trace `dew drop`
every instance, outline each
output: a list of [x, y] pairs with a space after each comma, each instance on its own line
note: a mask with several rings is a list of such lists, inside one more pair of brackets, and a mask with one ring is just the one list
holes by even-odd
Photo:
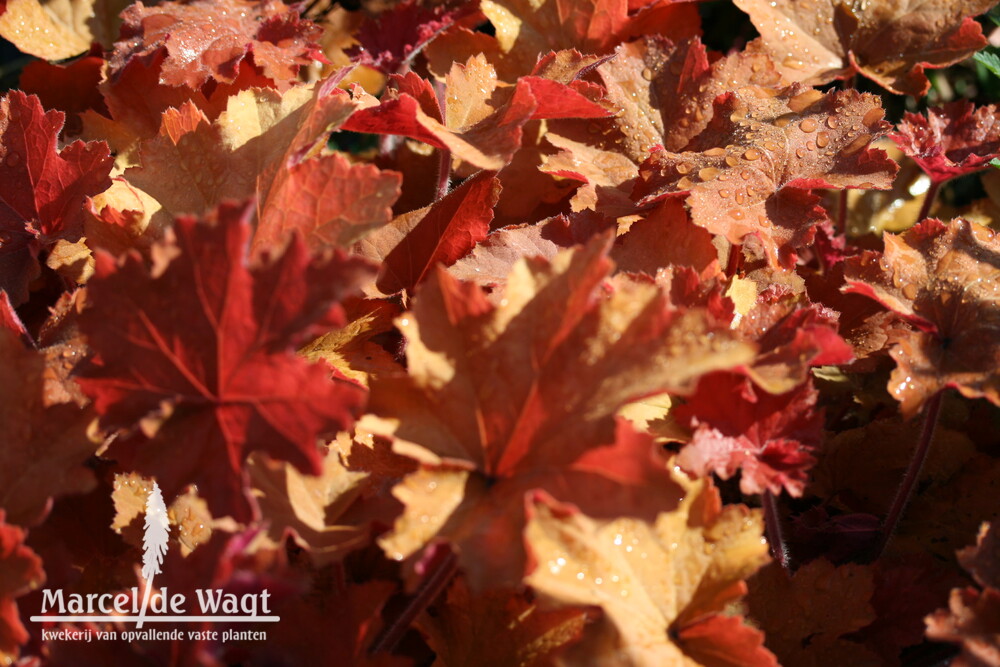
[[806, 153], [805, 149], [801, 148], [796, 149], [795, 153], [798, 158], [802, 158], [804, 157]]
[[864, 115], [862, 119], [863, 125], [870, 126], [881, 120], [884, 116], [884, 110], [880, 108], [873, 108]]
[[733, 167], [737, 165], [738, 163], [738, 159], [733, 156], [729, 155], [730, 156], [726, 156], [725, 161], [728, 166]]
[[687, 190], [693, 186], [693, 182], [687, 177], [683, 177], [677, 181], [677, 187], [683, 190]]
[[707, 167], [699, 170], [698, 177], [703, 181], [709, 181], [713, 179], [718, 176], [719, 170], [715, 168], [711, 167]]
[[725, 154], [725, 149], [718, 147], [714, 147], [704, 152], [705, 155], [711, 157], [717, 157], [721, 156]]
[[749, 148], [743, 155], [744, 158], [751, 161], [755, 161], [761, 157], [761, 152], [754, 148]]
[[643, 79], [647, 81], [651, 81], [654, 75], [653, 70], [647, 67], [643, 69], [642, 74]]
[[837, 129], [839, 126], [839, 121], [836, 116], [829, 116], [826, 120], [826, 124], [828, 128], [833, 129]]
[[750, 179], [752, 174], [751, 174], [750, 170], [744, 169], [740, 172], [740, 177], [744, 180], [748, 180]]
[[788, 100], [788, 107], [793, 111], [798, 113], [804, 110], [819, 100], [823, 97], [823, 93], [817, 90], [808, 90], [794, 96]]
[[845, 156], [850, 156], [856, 154], [866, 147], [871, 140], [871, 135], [867, 134], [862, 134], [857, 137], [841, 151], [841, 154]]
[[826, 132], [820, 132], [816, 138], [816, 145], [821, 148], [825, 147], [829, 144], [830, 140], [830, 135]]
[[799, 124], [799, 128], [804, 132], [809, 133], [813, 132], [817, 129], [818, 125], [816, 121], [811, 118], [807, 118], [802, 120]]
[[689, 173], [692, 169], [692, 165], [689, 163], [682, 162], [678, 164], [677, 163], [676, 168], [677, 172], [683, 175]]
[[741, 191], [737, 191], [735, 195], [735, 200], [737, 204], [743, 205], [746, 200], [746, 195]]
[[911, 284], [906, 284], [902, 289], [903, 293], [906, 298], [911, 300], [915, 299], [918, 293], [918, 289], [915, 285]]
[[718, 193], [720, 197], [725, 199], [730, 197], [732, 193], [731, 192], [730, 190], [725, 189], [721, 189]]
[[740, 220], [744, 218], [745, 217], [743, 211], [737, 210], [733, 210], [735, 211], [731, 211], [731, 216], [735, 219]]

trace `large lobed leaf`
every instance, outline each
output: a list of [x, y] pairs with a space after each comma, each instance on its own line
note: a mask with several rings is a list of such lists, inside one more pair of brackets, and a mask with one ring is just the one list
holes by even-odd
[[532, 570], [525, 581], [546, 599], [563, 604], [600, 606], [605, 618], [573, 651], [567, 664], [672, 665], [742, 665], [760, 667], [777, 665], [773, 655], [762, 646], [762, 633], [744, 624], [741, 619], [721, 613], [746, 590], [742, 581], [768, 560], [761, 513], [734, 504], [723, 508], [717, 491], [708, 480], [690, 481], [679, 471], [672, 478], [686, 490], [679, 507], [648, 522], [625, 518], [597, 521], [539, 492], [530, 499], [525, 537], [531, 555]]
[[78, 241], [83, 232], [83, 204], [86, 197], [98, 194], [109, 187], [112, 162], [107, 145], [103, 142], [75, 142], [59, 150], [58, 139], [65, 115], [58, 111], [44, 111], [38, 98], [13, 90], [0, 100], [0, 289], [6, 290], [15, 306], [28, 298], [28, 283], [39, 274], [37, 255], [60, 239]]
[[423, 467], [398, 486], [395, 493], [407, 507], [393, 531], [381, 539], [382, 546], [397, 559], [409, 556], [435, 536], [455, 541], [474, 588], [518, 581], [523, 566], [515, 552], [498, 553], [494, 544], [515, 542], [524, 519], [520, 497], [533, 488], [542, 488], [560, 498], [583, 505], [591, 512], [628, 511], [642, 515], [673, 503], [677, 498], [649, 438], [615, 425], [615, 411], [629, 400], [659, 391], [690, 391], [697, 377], [708, 371], [749, 362], [754, 355], [754, 344], [736, 341], [732, 332], [706, 309], [673, 307], [666, 292], [644, 280], [618, 280], [610, 296], [602, 297], [599, 287], [611, 269], [604, 244], [599, 238], [581, 250], [559, 253], [552, 261], [526, 260], [515, 265], [498, 306], [491, 303], [478, 285], [460, 282], [439, 269], [417, 294], [412, 310], [398, 321], [407, 339], [408, 375], [377, 378], [372, 384], [371, 411], [395, 424], [396, 449], [419, 460]]
[[889, 391], [900, 402], [903, 415], [915, 415], [930, 397], [946, 387], [953, 387], [969, 398], [984, 398], [1000, 405], [1000, 375], [997, 371], [1000, 353], [997, 342], [1000, 329], [1000, 242], [995, 231], [958, 218], [947, 224], [930, 218], [902, 235], [885, 235], [885, 254], [869, 252], [845, 262], [846, 292], [862, 294], [874, 299], [912, 324], [911, 330], [900, 333], [890, 354], [897, 363], [889, 383]]
[[642, 166], [635, 194], [646, 202], [669, 196], [686, 195], [694, 222], [738, 245], [750, 236], [755, 236], [772, 266], [792, 267], [798, 249], [810, 242], [823, 215], [818, 198], [808, 191], [813, 188], [889, 188], [899, 167], [880, 149], [870, 148], [870, 143], [889, 128], [878, 98], [851, 90], [826, 94], [796, 85], [779, 92], [755, 86], [718, 97], [710, 124], [680, 152], [655, 151]]
[[[204, 223], [191, 218], [177, 220], [174, 233], [152, 247], [152, 266], [130, 253], [119, 266], [108, 254], [98, 254], [95, 274], [88, 287], [90, 306], [79, 322], [97, 359], [78, 379], [108, 428], [126, 430], [114, 452], [128, 467], [157, 478], [166, 498], [172, 498], [188, 484], [195, 483], [214, 515], [248, 519], [253, 509], [245, 489], [244, 459], [251, 450], [263, 450], [276, 459], [287, 460], [303, 471], [319, 475], [322, 469], [316, 438], [348, 426], [363, 397], [362, 390], [295, 356], [292, 350], [318, 325], [343, 323], [335, 302], [354, 291], [371, 270], [366, 262], [339, 254], [314, 261], [298, 238], [282, 254], [247, 264], [248, 208], [225, 204]], [[158, 422], [151, 433], [135, 427], [146, 417]]]
[[966, 58], [986, 45], [981, 26], [972, 18], [996, 4], [996, 0], [868, 0], [848, 3], [835, 0], [737, 0], [735, 4], [748, 13], [761, 34], [767, 49], [789, 79], [817, 84], [859, 73], [875, 81], [892, 92], [920, 97], [926, 94], [930, 85], [924, 69], [946, 67]]

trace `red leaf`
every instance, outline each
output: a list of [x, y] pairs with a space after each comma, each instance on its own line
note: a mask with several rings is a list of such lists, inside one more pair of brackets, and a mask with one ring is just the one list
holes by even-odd
[[929, 218], [902, 235], [886, 235], [884, 255], [871, 252], [845, 261], [846, 291], [870, 297], [912, 324], [914, 329], [900, 333], [890, 353], [897, 365], [889, 381], [889, 391], [900, 403], [904, 416], [914, 416], [932, 395], [947, 387], [953, 387], [969, 398], [984, 398], [1000, 406], [1000, 347], [997, 336], [1000, 325], [1000, 312], [996, 300], [997, 288], [995, 258], [1000, 249], [1000, 239], [993, 230], [959, 218], [947, 224]]
[[749, 625], [740, 617], [715, 614], [704, 617], [679, 629], [675, 640], [684, 652], [700, 665], [743, 667], [778, 667], [775, 655], [764, 647], [764, 636], [761, 631]]
[[575, 82], [571, 85], [535, 76], [523, 77], [513, 86], [499, 83], [494, 69], [481, 54], [470, 58], [465, 65], [455, 63], [447, 76], [443, 118], [430, 104], [429, 84], [420, 85], [409, 76], [397, 80], [401, 85], [377, 101], [356, 89], [355, 94], [366, 106], [353, 114], [343, 126], [345, 130], [410, 137], [440, 149], [448, 148], [456, 156], [479, 168], [496, 171], [508, 163], [521, 144], [522, 128], [528, 121], [550, 118], [594, 118], [611, 116], [613, 111], [588, 98], [600, 92], [596, 86]]
[[25, 345], [30, 346], [34, 344], [24, 325], [20, 318], [14, 309], [8, 295], [5, 291], [0, 290], [0, 328], [10, 332], [20, 339]]
[[17, 527], [5, 523], [5, 512], [0, 508], [0, 658], [10, 664], [17, 656], [18, 646], [28, 641], [29, 635], [20, 620], [17, 605], [14, 599], [41, 585], [45, 577], [41, 559], [28, 547], [24, 544], [25, 531]]
[[79, 380], [108, 428], [131, 429], [149, 415], [160, 421], [156, 434], [134, 433], [114, 451], [127, 466], [156, 477], [167, 499], [175, 495], [194, 482], [216, 516], [250, 517], [251, 505], [245, 494], [243, 464], [247, 452], [260, 449], [313, 475], [321, 472], [316, 437], [347, 427], [363, 396], [358, 387], [330, 378], [327, 370], [291, 354], [316, 323], [342, 320], [333, 304], [351, 292], [370, 271], [366, 263], [337, 253], [327, 260], [312, 261], [300, 240], [294, 240], [282, 255], [250, 266], [246, 264], [249, 208], [224, 205], [205, 224], [189, 218], [177, 219], [175, 236], [153, 245], [154, 266], [148, 266], [134, 253], [118, 267], [107, 254], [98, 254], [96, 271], [87, 288], [91, 305], [79, 322], [99, 360]]
[[288, 159], [281, 165], [261, 207], [260, 219], [253, 241], [254, 249], [280, 246], [293, 229], [301, 234], [309, 248], [318, 251], [333, 247], [348, 247], [371, 230], [383, 227], [391, 216], [391, 206], [400, 194], [401, 174], [381, 170], [369, 164], [353, 164], [340, 153], [300, 161]]
[[226, 83], [234, 81], [239, 72], [241, 61], [251, 54], [255, 65], [268, 77], [278, 82], [286, 82], [295, 78], [300, 67], [322, 57], [315, 39], [319, 38], [321, 29], [309, 21], [301, 20], [296, 11], [275, 0], [256, 2], [245, 0], [199, 0], [190, 3], [166, 2], [147, 8], [140, 4], [128, 7], [122, 14], [123, 24], [120, 38], [110, 59], [110, 77], [115, 78], [133, 60], [149, 61], [162, 49], [165, 53], [159, 82], [169, 86], [185, 86], [195, 91], [210, 80]]
[[582, 249], [557, 254], [551, 262], [525, 258], [515, 264], [498, 305], [492, 305], [477, 285], [459, 282], [439, 268], [414, 296], [413, 308], [398, 321], [407, 339], [408, 375], [373, 378], [370, 411], [396, 423], [397, 450], [421, 461], [422, 467], [393, 491], [407, 507], [392, 533], [380, 539], [388, 554], [403, 560], [436, 536], [454, 541], [473, 588], [516, 583], [523, 571], [521, 557], [508, 551], [524, 523], [521, 501], [532, 488], [541, 488], [595, 516], [653, 513], [668, 506], [673, 489], [651, 437], [616, 423], [615, 412], [627, 401], [661, 391], [689, 391], [697, 377], [710, 369], [729, 368], [753, 358], [753, 344], [733, 344], [731, 331], [700, 308], [674, 307], [665, 292], [648, 280], [618, 279], [606, 293], [600, 288], [610, 270], [605, 239], [597, 238]]
[[471, 251], [475, 245], [486, 237], [500, 191], [499, 181], [492, 172], [481, 172], [430, 206], [405, 214], [367, 237], [360, 244], [361, 255], [384, 263], [376, 285], [383, 293], [390, 294], [406, 289], [411, 289], [426, 278], [430, 270], [437, 265], [449, 266]]
[[814, 188], [889, 188], [899, 167], [881, 150], [870, 148], [870, 142], [889, 128], [878, 98], [851, 90], [825, 94], [796, 85], [777, 93], [750, 86], [717, 98], [712, 122], [681, 152], [655, 151], [640, 169], [641, 180], [634, 193], [646, 202], [669, 196], [687, 196], [694, 222], [738, 245], [748, 236], [757, 236], [772, 267], [794, 265], [795, 250], [809, 243], [824, 215], [818, 206], [819, 198], [807, 191]]
[[45, 108], [63, 111], [68, 116], [64, 134], [77, 137], [83, 129], [79, 115], [86, 110], [91, 109], [104, 114], [109, 112], [98, 87], [101, 80], [104, 61], [100, 53], [92, 53], [64, 65], [49, 63], [43, 60], [37, 60], [26, 65], [22, 71], [18, 82], [20, 90], [28, 94], [37, 95]]
[[947, 67], [966, 58], [986, 45], [981, 26], [971, 17], [985, 11], [995, 4], [995, 0], [941, 0], [931, 3], [899, 3], [882, 0], [850, 5], [834, 0], [804, 3], [791, 0], [737, 0], [737, 6], [746, 11], [761, 34], [767, 49], [787, 80], [808, 82], [815, 85], [859, 73], [875, 81], [892, 92], [923, 97], [930, 86], [924, 69]]
[[440, 5], [430, 8], [418, 4], [413, 0], [406, 0], [380, 13], [375, 19], [366, 17], [355, 37], [359, 45], [347, 52], [365, 64], [390, 74], [408, 70], [413, 59], [427, 44], [462, 17], [471, 13], [469, 5], [447, 11]]
[[908, 112], [898, 126], [898, 132], [890, 135], [903, 152], [916, 161], [923, 171], [936, 183], [984, 169], [992, 159], [1000, 157], [1000, 125], [997, 121], [997, 108], [992, 105], [977, 108], [969, 100], [960, 100], [938, 108], [929, 109], [926, 116]]
[[75, 142], [59, 151], [57, 145], [65, 114], [58, 111], [44, 111], [38, 98], [16, 91], [12, 91], [0, 101], [0, 288], [8, 292], [13, 303], [18, 305], [27, 299], [27, 283], [38, 272], [35, 260], [39, 251], [62, 239], [78, 241], [83, 229], [83, 205], [86, 197], [100, 193], [111, 185], [109, 174], [113, 163], [105, 142]]
[[773, 285], [759, 295], [757, 303], [739, 322], [739, 330], [745, 338], [757, 342], [760, 351], [753, 364], [744, 371], [756, 384], [773, 394], [783, 394], [795, 388], [808, 378], [810, 367], [848, 363], [853, 358], [851, 347], [837, 334], [837, 316], [835, 312], [820, 305], [804, 303], [802, 298]]
[[702, 377], [694, 396], [674, 413], [677, 419], [695, 429], [693, 441], [683, 448], [677, 462], [689, 472], [701, 476], [714, 472], [724, 479], [732, 477], [738, 470], [742, 471], [740, 486], [744, 493], [752, 494], [767, 491], [777, 494], [784, 488], [790, 495], [801, 496], [807, 477], [807, 472], [815, 460], [809, 452], [820, 442], [823, 424], [822, 411], [814, 409], [818, 393], [809, 382], [790, 392], [775, 396], [759, 390], [741, 374], [719, 372]]

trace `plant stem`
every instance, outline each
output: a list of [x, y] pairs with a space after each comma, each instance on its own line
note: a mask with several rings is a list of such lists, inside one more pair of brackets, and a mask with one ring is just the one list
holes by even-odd
[[445, 148], [438, 149], [439, 159], [439, 165], [438, 178], [435, 196], [435, 201], [441, 199], [448, 193], [450, 182], [452, 154], [450, 150]]
[[405, 608], [381, 633], [372, 644], [368, 653], [391, 652], [403, 637], [412, 623], [445, 589], [458, 571], [458, 559], [455, 553], [449, 550], [446, 556], [435, 561]]
[[942, 183], [938, 182], [932, 182], [925, 195], [925, 197], [916, 221], [918, 223], [927, 218], [935, 200]]
[[[439, 159], [439, 165], [438, 178], [435, 195], [435, 201], [444, 197], [448, 192], [450, 182], [452, 157], [450, 149], [444, 148], [438, 149]], [[435, 81], [433, 85], [437, 100], [442, 122], [446, 117], [446, 89], [444, 84], [439, 81]]]
[[765, 528], [768, 541], [773, 556], [780, 564], [784, 570], [789, 570], [789, 556], [777, 504], [777, 499], [771, 491], [765, 491], [762, 501], [765, 517]]
[[872, 560], [876, 560], [880, 557], [895, 531], [902, 516], [911, 498], [922, 469], [927, 457], [940, 414], [943, 391], [938, 391], [927, 403], [925, 410], [923, 427], [919, 442], [904, 476], [902, 483], [893, 501], [882, 527], [878, 541], [874, 548]]

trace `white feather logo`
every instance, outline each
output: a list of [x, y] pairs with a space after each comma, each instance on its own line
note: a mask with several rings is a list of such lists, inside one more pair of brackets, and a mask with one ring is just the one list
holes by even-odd
[[160, 567], [167, 550], [169, 534], [169, 521], [166, 507], [160, 489], [155, 481], [147, 498], [145, 512], [145, 529], [143, 541], [143, 559], [142, 576], [145, 580], [145, 587], [140, 616], [137, 622], [137, 628], [141, 628], [147, 609], [155, 575], [161, 572]]

